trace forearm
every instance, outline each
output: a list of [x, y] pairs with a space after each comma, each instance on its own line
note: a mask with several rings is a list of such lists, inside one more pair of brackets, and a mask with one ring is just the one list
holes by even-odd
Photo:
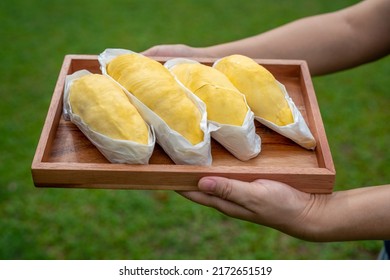
[[211, 53], [214, 56], [219, 57], [231, 54], [238, 53], [254, 58], [289, 59], [302, 59], [307, 61], [311, 72], [314, 75], [324, 74], [342, 69], [346, 64], [347, 57], [338, 54], [341, 52], [343, 45], [340, 39], [345, 37], [340, 29], [334, 28], [323, 24], [323, 15], [301, 19], [259, 35], [228, 43], [214, 46], [207, 48], [207, 52]]
[[390, 33], [388, 20], [389, 14], [389, 4], [384, 1], [371, 0], [362, 2], [356, 5], [341, 11], [304, 18], [290, 23], [259, 35], [228, 43], [204, 48], [204, 52], [219, 57], [235, 53], [240, 53], [255, 58], [302, 59], [307, 61], [312, 74], [317, 75], [329, 73], [352, 67], [377, 59], [388, 53], [390, 49], [390, 36], [385, 34]]
[[374, 187], [368, 187], [337, 192], [326, 197], [321, 196], [314, 199], [322, 200], [316, 203], [316, 209], [302, 227], [308, 226], [305, 229], [304, 239], [316, 241], [344, 241], [349, 240], [386, 239], [390, 239], [390, 185], [385, 185]]

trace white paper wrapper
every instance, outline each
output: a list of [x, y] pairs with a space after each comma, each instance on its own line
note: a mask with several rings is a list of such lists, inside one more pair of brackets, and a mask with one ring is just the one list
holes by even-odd
[[73, 113], [69, 100], [69, 91], [73, 81], [85, 75], [92, 74], [86, 70], [80, 70], [66, 77], [63, 104], [63, 114], [65, 119], [74, 123], [96, 147], [110, 162], [115, 163], [140, 164], [148, 164], [150, 158], [153, 152], [155, 144], [155, 136], [153, 130], [147, 125], [149, 132], [149, 143], [146, 145], [130, 141], [113, 139], [102, 134], [92, 130], [78, 115]]
[[[199, 98], [192, 96], [194, 95], [185, 88], [184, 88], [187, 94], [194, 102], [198, 107], [201, 112], [202, 116], [200, 125], [201, 129], [204, 133], [204, 137], [203, 141], [195, 145], [193, 145], [179, 133], [173, 130], [156, 114], [145, 105], [130, 92], [122, 87], [128, 95], [132, 102], [146, 121], [149, 124], [153, 127], [156, 134], [157, 143], [161, 146], [168, 155], [176, 164], [191, 165], [211, 165], [212, 161], [211, 150], [211, 143], [210, 134], [207, 123], [207, 115], [205, 105]], [[107, 64], [114, 58], [119, 55], [130, 53], [135, 53], [130, 50], [122, 49], [107, 49], [100, 54], [98, 58], [102, 73], [108, 76], [106, 69]]]
[[289, 105], [293, 115], [294, 122], [290, 124], [283, 126], [279, 126], [275, 124], [260, 117], [255, 116], [255, 119], [266, 126], [284, 136], [292, 140], [301, 146], [305, 148], [314, 150], [316, 146], [316, 142], [301, 113], [298, 109], [293, 101], [289, 96], [287, 91], [284, 85], [278, 82], [279, 87], [281, 88], [285, 96], [285, 98]]
[[[228, 125], [219, 123], [212, 121], [208, 121], [211, 136], [237, 158], [243, 161], [246, 161], [257, 156], [261, 150], [261, 139], [256, 133], [254, 122], [254, 114], [247, 105], [248, 109], [243, 125], [241, 126]], [[197, 61], [184, 58], [175, 58], [167, 61], [164, 65], [166, 68], [170, 70], [177, 65], [181, 63], [200, 63]], [[180, 84], [182, 83], [177, 79]], [[197, 96], [193, 93], [194, 96]]]
[[[298, 109], [293, 101], [290, 97], [284, 85], [278, 82], [279, 86], [283, 92], [286, 100], [293, 114], [294, 122], [290, 124], [283, 126], [279, 126], [273, 123], [258, 116], [254, 116], [256, 120], [278, 133], [290, 139], [306, 149], [310, 149], [314, 150], [316, 146], [316, 142], [301, 113]], [[217, 64], [220, 60], [216, 60], [213, 66]]]

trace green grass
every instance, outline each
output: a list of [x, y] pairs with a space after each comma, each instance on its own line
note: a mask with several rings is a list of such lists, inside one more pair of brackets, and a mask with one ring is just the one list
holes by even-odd
[[[97, 54], [108, 47], [120, 47], [140, 51], [159, 43], [185, 43], [197, 46], [211, 45], [259, 33], [300, 17], [339, 9], [357, 1], [346, 0], [340, 1], [235, 1], [231, 0], [203, 1], [144, 1], [103, 0], [87, 1], [40, 1], [39, 5], [30, 0], [0, 1], [0, 36], [1, 40], [0, 87], [0, 221], [0, 259], [370, 259], [375, 258], [381, 246], [381, 241], [314, 243], [302, 241], [264, 227], [229, 218], [213, 210], [190, 202], [171, 191], [137, 191], [65, 189], [36, 189], [32, 183], [30, 167], [57, 77], [65, 54]], [[340, 73], [313, 79], [337, 171], [336, 190], [362, 186], [388, 183], [390, 178], [389, 141], [389, 120], [388, 75], [390, 71], [390, 57], [378, 62]]]

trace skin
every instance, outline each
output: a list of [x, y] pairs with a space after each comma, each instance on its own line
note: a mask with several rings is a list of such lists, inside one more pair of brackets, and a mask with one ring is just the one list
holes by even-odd
[[[390, 185], [374, 186], [335, 192], [329, 195], [319, 194], [310, 194], [299, 191], [281, 182], [259, 179], [253, 182], [245, 182], [219, 177], [204, 177], [198, 182], [199, 191], [179, 193], [194, 202], [214, 208], [229, 216], [270, 227], [304, 240], [323, 242], [372, 239], [390, 239]], [[390, 0], [367, 0], [339, 11], [300, 19], [264, 33], [235, 41], [208, 47], [196, 48], [181, 44], [155, 46], [145, 51], [145, 55], [160, 56], [220, 57], [237, 53], [257, 58], [303, 59], [307, 61], [312, 75], [320, 75], [350, 68], [379, 59], [390, 53]]]
[[389, 203], [390, 197], [390, 185], [362, 188], [336, 192], [330, 195], [304, 193], [280, 182], [260, 179], [250, 183], [238, 181], [220, 177], [205, 177], [200, 180], [198, 186], [201, 192], [181, 192], [183, 196], [197, 203], [214, 208], [229, 216], [274, 228], [287, 234], [304, 240], [321, 242], [372, 239], [388, 239], [390, 235], [390, 207]]
[[390, 3], [386, 0], [366, 0], [355, 5], [339, 11], [300, 19], [264, 33], [235, 41], [208, 47], [196, 48], [181, 44], [175, 45], [164, 45], [154, 46], [143, 53], [152, 56], [181, 56], [204, 57], [220, 57], [238, 53], [254, 58], [302, 59], [307, 61], [312, 75], [321, 75], [349, 68], [378, 59], [388, 54], [390, 50]]

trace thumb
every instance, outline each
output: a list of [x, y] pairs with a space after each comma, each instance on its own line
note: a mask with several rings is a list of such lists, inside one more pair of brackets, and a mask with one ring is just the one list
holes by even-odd
[[241, 205], [245, 204], [252, 196], [253, 189], [253, 185], [251, 183], [230, 179], [222, 177], [203, 177], [198, 183], [198, 187], [200, 191], [216, 196], [222, 199], [234, 202]]

